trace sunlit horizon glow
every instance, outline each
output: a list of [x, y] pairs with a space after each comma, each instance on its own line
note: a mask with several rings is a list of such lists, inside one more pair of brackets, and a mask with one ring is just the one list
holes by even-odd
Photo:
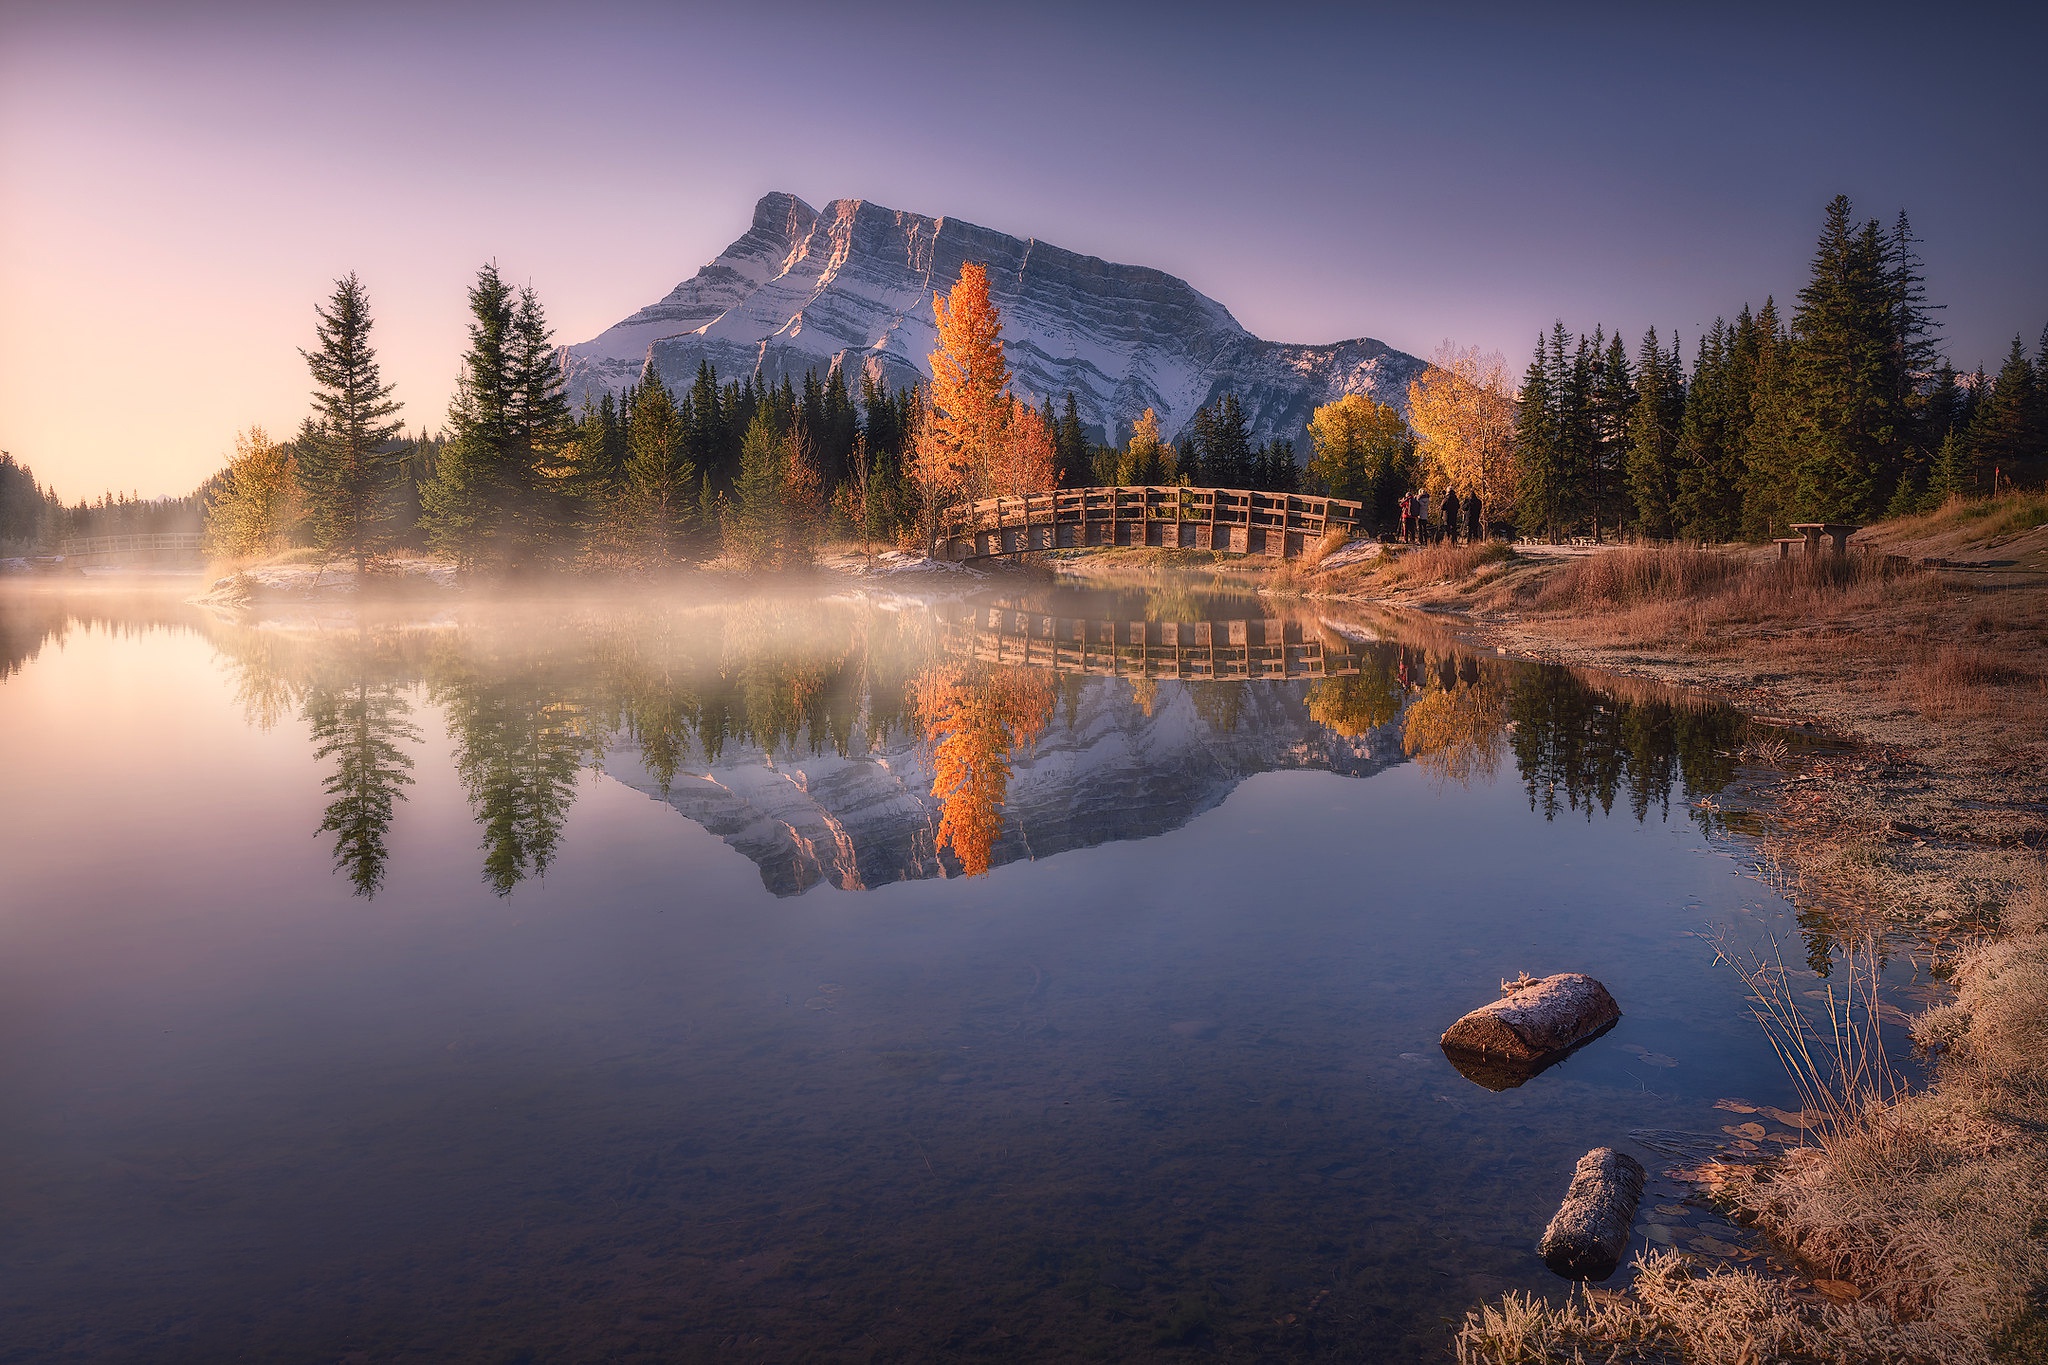
[[[1182, 276], [1263, 338], [1308, 343], [1365, 335], [1425, 356], [1445, 337], [1505, 352], [1515, 369], [1549, 320], [1684, 336], [1773, 293], [1789, 309], [1830, 195], [1849, 193], [1862, 216], [1912, 215], [1956, 366], [1996, 365], [2016, 331], [2032, 346], [2048, 316], [2048, 178], [2040, 175], [2030, 68], [2048, 27], [2032, 13], [1954, 34], [1869, 10], [1702, 18], [1463, 11], [1456, 17], [1037, 6], [1006, 19], [909, 4], [875, 15], [793, 5], [759, 17], [728, 6], [672, 14], [654, 7], [304, 11], [226, 3], [199, 7], [5, 4], [0, 25], [0, 444], [70, 502], [108, 490], [181, 495], [216, 470], [241, 426], [291, 433], [305, 414], [314, 305], [351, 269], [369, 286], [380, 354], [411, 428], [441, 426], [463, 342], [465, 285], [486, 259], [539, 291], [561, 342], [580, 342], [665, 293], [742, 233], [759, 194], [783, 189], [819, 206], [838, 196], [954, 218]], [[1911, 46], [1913, 91], [1888, 76], [1899, 43]]]

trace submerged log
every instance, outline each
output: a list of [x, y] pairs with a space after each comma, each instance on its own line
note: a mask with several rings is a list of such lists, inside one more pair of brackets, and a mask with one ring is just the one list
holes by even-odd
[[1617, 1004], [1601, 982], [1580, 973], [1561, 973], [1546, 977], [1503, 982], [1504, 997], [1462, 1016], [1442, 1036], [1440, 1044], [1445, 1051], [1522, 1064], [1534, 1063], [1565, 1051], [1615, 1023], [1621, 1015]]
[[1645, 1182], [1644, 1168], [1632, 1157], [1605, 1147], [1594, 1149], [1579, 1160], [1562, 1206], [1549, 1224], [1537, 1250], [1550, 1270], [1565, 1278], [1603, 1280], [1612, 1275], [1629, 1243], [1633, 1221]]

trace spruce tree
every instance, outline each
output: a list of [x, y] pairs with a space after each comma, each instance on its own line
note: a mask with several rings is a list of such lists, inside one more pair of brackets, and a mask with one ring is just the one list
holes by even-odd
[[626, 457], [621, 498], [624, 524], [632, 551], [642, 563], [660, 567], [680, 558], [685, 537], [697, 514], [698, 470], [690, 455], [690, 430], [687, 414], [679, 410], [657, 371], [650, 365], [634, 394], [626, 430]]
[[1684, 381], [1676, 336], [1669, 357], [1661, 349], [1655, 327], [1648, 329], [1639, 349], [1636, 374], [1637, 402], [1631, 416], [1625, 478], [1639, 534], [1664, 540], [1674, 534], [1672, 507], [1675, 491], [1677, 450], [1684, 409]]
[[452, 438], [440, 457], [434, 481], [423, 492], [423, 519], [431, 545], [467, 570], [503, 560], [506, 537], [503, 511], [517, 488], [511, 472], [515, 378], [512, 355], [515, 308], [514, 293], [491, 262], [482, 268], [469, 292], [470, 338], [448, 417]]
[[1589, 498], [1597, 530], [1603, 522], [1620, 530], [1626, 498], [1626, 473], [1632, 438], [1632, 417], [1639, 400], [1638, 377], [1633, 373], [1622, 337], [1618, 332], [1602, 346], [1600, 329], [1596, 328], [1595, 349], [1598, 353], [1593, 406], [1595, 442]]
[[1792, 512], [1809, 520], [1865, 521], [1875, 513], [1880, 490], [1888, 491], [1905, 416], [1900, 400], [1900, 350], [1895, 333], [1899, 306], [1886, 238], [1874, 219], [1859, 228], [1851, 223], [1849, 199], [1838, 195], [1829, 205], [1807, 283], [1793, 321], [1794, 344], [1789, 369], [1790, 432], [1796, 451]]
[[1742, 436], [1747, 423], [1747, 395], [1733, 331], [1718, 317], [1701, 341], [1687, 395], [1679, 442], [1677, 487], [1672, 510], [1682, 536], [1719, 542], [1739, 534], [1743, 485]]
[[1970, 492], [1972, 481], [1969, 456], [1961, 433], [1951, 431], [1943, 440], [1932, 466], [1928, 487], [1920, 502], [1921, 510], [1934, 510], [1944, 505], [1952, 498], [1965, 496]]
[[319, 418], [297, 458], [297, 474], [307, 520], [321, 549], [353, 558], [360, 576], [371, 556], [391, 541], [393, 501], [402, 451], [389, 448], [402, 429], [391, 384], [383, 382], [370, 337], [373, 325], [367, 293], [354, 273], [339, 280], [326, 308], [316, 307], [316, 350], [302, 352], [315, 383], [314, 402]]
[[1515, 449], [1519, 478], [1516, 503], [1518, 517], [1524, 534], [1543, 534], [1554, 539], [1558, 508], [1562, 499], [1558, 486], [1561, 475], [1556, 399], [1553, 390], [1553, 377], [1545, 335], [1539, 333], [1530, 365], [1525, 373], [1518, 400], [1515, 434]]
[[520, 528], [516, 567], [550, 562], [564, 549], [571, 523], [571, 509], [567, 494], [571, 465], [572, 423], [560, 359], [536, 292], [529, 286], [520, 289], [511, 332], [512, 400], [509, 415], [512, 431], [506, 473], [512, 484], [511, 508]]
[[734, 502], [723, 527], [727, 553], [749, 568], [771, 563], [779, 539], [784, 475], [784, 433], [770, 405], [759, 404], [744, 436]]
[[1246, 488], [1250, 484], [1252, 472], [1252, 454], [1247, 420], [1235, 393], [1226, 393], [1218, 403], [1209, 428], [1202, 438], [1202, 464], [1205, 476], [1216, 486], [1226, 488]]
[[1980, 405], [1970, 436], [1978, 472], [2000, 484], [2029, 470], [2038, 447], [2036, 377], [2017, 333], [1986, 399]]
[[1079, 416], [1076, 395], [1068, 389], [1055, 434], [1059, 486], [1065, 487], [1084, 487], [1091, 481], [1092, 471], [1089, 467], [1087, 437]]

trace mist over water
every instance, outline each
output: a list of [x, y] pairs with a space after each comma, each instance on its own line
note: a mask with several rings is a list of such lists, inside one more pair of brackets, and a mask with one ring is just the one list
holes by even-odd
[[[0, 1359], [911, 1359], [938, 1356], [1436, 1358], [1465, 1307], [1507, 1287], [1554, 1288], [1531, 1249], [1579, 1154], [1607, 1142], [1668, 1169], [1673, 1134], [1725, 1141], [1717, 1098], [1799, 1107], [1704, 930], [1828, 963], [1826, 930], [1744, 875], [1714, 798], [1742, 780], [1747, 725], [1728, 710], [1465, 650], [1447, 637], [1174, 587], [1140, 595], [1023, 588], [985, 599], [794, 595], [215, 618], [183, 606], [14, 593], [0, 598], [0, 867]], [[1494, 1094], [1460, 1077], [1434, 1045], [1440, 1030], [1517, 972], [1590, 971], [1623, 1005], [1617, 1030], [1522, 1087]]]

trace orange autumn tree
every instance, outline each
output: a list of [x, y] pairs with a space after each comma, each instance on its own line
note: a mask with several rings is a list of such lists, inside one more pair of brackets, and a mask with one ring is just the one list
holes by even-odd
[[952, 849], [967, 876], [983, 875], [990, 869], [994, 845], [1000, 836], [1014, 750], [1031, 743], [1050, 721], [1056, 696], [1050, 675], [1034, 670], [1010, 667], [984, 671], [943, 664], [927, 669], [916, 682], [916, 705], [934, 755], [933, 794], [941, 804], [936, 846]]
[[1052, 437], [1043, 420], [1009, 391], [1011, 376], [1002, 352], [1000, 314], [990, 298], [985, 267], [968, 262], [949, 295], [932, 297], [939, 347], [929, 355], [933, 376], [918, 418], [913, 479], [929, 500], [955, 502], [1044, 491], [1052, 487], [1057, 475]]

